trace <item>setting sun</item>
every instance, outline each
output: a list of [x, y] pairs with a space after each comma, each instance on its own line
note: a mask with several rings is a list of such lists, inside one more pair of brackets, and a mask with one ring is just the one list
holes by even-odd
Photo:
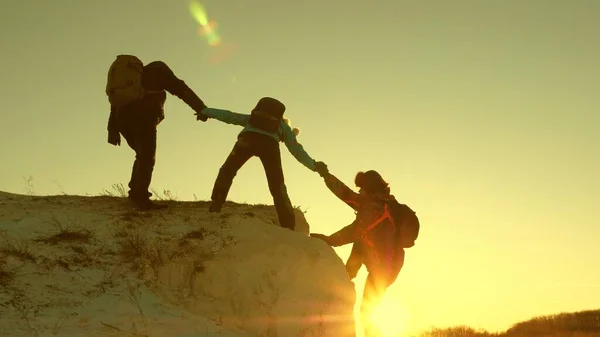
[[[212, 336], [304, 336], [365, 337], [600, 337], [600, 220], [598, 209], [600, 202], [600, 0], [315, 1], [249, 0], [25, 1], [0, 0], [2, 118], [0, 133], [0, 337], [33, 334], [68, 337], [72, 335], [149, 334], [153, 337]], [[119, 54], [130, 56], [110, 71]]]
[[388, 296], [387, 298], [385, 295], [381, 303], [378, 307], [377, 306], [371, 316], [373, 322], [381, 334], [381, 337], [402, 337], [407, 331], [407, 327], [410, 317], [408, 312], [405, 306], [395, 298]]

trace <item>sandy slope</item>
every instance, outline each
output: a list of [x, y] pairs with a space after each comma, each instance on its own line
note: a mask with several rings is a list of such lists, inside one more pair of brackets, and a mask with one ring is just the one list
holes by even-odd
[[353, 309], [355, 294], [353, 285], [346, 276], [343, 263], [331, 248], [319, 241], [307, 237], [308, 225], [301, 212], [297, 212], [298, 232], [293, 232], [276, 226], [276, 214], [271, 206], [226, 204], [221, 214], [208, 214], [205, 202], [171, 202], [170, 209], [153, 212], [134, 212], [123, 198], [67, 196], [32, 197], [0, 192], [0, 336], [341, 336], [354, 336]]

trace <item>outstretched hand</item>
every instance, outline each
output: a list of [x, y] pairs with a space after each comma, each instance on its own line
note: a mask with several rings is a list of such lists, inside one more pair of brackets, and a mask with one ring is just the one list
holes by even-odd
[[202, 120], [200, 121], [206, 122], [208, 120], [208, 116], [205, 115], [200, 112], [196, 112], [198, 113], [195, 113], [197, 121]]
[[329, 173], [327, 165], [323, 162], [322, 161], [318, 161], [316, 162], [315, 163], [315, 171], [322, 177], [323, 177]]
[[329, 240], [329, 236], [323, 234], [315, 233], [310, 233], [310, 237], [315, 238], [322, 240], [328, 244], [330, 245]]

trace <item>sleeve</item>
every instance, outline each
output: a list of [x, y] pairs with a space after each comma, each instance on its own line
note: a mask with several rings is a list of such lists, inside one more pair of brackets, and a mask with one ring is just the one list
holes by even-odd
[[301, 144], [297, 140], [297, 138], [288, 124], [282, 122], [281, 126], [282, 130], [283, 140], [290, 153], [302, 164], [310, 170], [315, 172], [315, 162], [313, 158], [306, 152]]
[[216, 119], [224, 123], [242, 126], [247, 126], [250, 116], [251, 115], [237, 113], [227, 110], [212, 108], [205, 108], [201, 113], [205, 115], [210, 118]]
[[152, 61], [145, 66], [143, 72], [142, 83], [145, 89], [149, 91], [165, 90], [171, 94], [177, 96], [190, 89], [184, 81], [178, 78], [167, 64], [161, 61]]
[[111, 104], [110, 112], [107, 129], [110, 132], [118, 132], [117, 121], [116, 116], [116, 112], [112, 105]]
[[328, 172], [324, 177], [325, 183], [329, 190], [341, 200], [351, 207], [356, 211], [360, 208], [360, 195], [353, 191], [336, 177]]
[[369, 203], [358, 212], [356, 220], [351, 224], [345, 227], [329, 236], [329, 241], [330, 245], [335, 247], [340, 246], [357, 241], [365, 235], [370, 225], [376, 221], [378, 217], [376, 205], [373, 203]]

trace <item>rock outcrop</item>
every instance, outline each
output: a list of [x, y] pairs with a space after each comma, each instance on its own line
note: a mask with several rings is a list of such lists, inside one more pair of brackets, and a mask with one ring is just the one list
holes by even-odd
[[278, 227], [273, 207], [227, 203], [220, 214], [209, 214], [206, 202], [170, 202], [170, 209], [151, 212], [135, 212], [122, 197], [47, 196], [26, 196], [0, 192], [0, 336], [279, 336], [354, 336], [354, 287], [346, 275], [343, 263], [333, 250], [320, 241], [307, 237], [309, 227], [302, 213], [297, 210], [298, 228], [296, 232]]

